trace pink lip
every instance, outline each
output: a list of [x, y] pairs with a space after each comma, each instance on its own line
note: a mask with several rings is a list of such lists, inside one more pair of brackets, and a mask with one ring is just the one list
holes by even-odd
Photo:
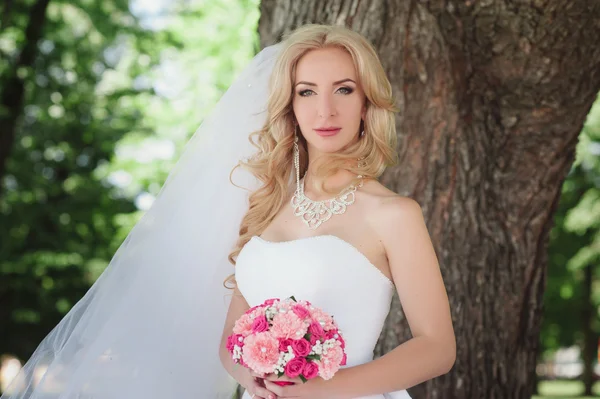
[[329, 127], [327, 128], [323, 128], [313, 129], [321, 136], [332, 136], [338, 133], [341, 129], [342, 128]]

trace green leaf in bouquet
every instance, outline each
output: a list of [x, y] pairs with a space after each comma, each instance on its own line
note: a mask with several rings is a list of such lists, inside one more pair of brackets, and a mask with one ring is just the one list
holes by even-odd
[[277, 374], [278, 377], [282, 377], [284, 374], [284, 372], [283, 371], [279, 371]]
[[318, 354], [313, 354], [306, 356], [306, 359], [311, 360], [320, 360], [321, 358], [322, 357]]
[[297, 302], [297, 301], [293, 295], [289, 297], [295, 302]]
[[304, 336], [304, 338], [308, 341], [310, 341], [311, 333], [306, 333]]
[[299, 378], [303, 381], [301, 382], [306, 383], [307, 381], [307, 379], [301, 374], [300, 373]]

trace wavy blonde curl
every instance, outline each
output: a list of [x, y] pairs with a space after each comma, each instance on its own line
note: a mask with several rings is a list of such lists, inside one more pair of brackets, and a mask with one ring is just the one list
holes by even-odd
[[[366, 112], [363, 125], [365, 134], [361, 139], [339, 152], [326, 154], [326, 160], [320, 159], [314, 175], [326, 178], [333, 175], [341, 169], [372, 179], [378, 178], [386, 167], [397, 163], [397, 140], [394, 114], [397, 110], [390, 83], [374, 47], [361, 35], [343, 26], [311, 24], [300, 27], [284, 37], [282, 49], [274, 66], [270, 79], [266, 121], [261, 129], [250, 134], [248, 139], [259, 150], [246, 161], [241, 161], [235, 166], [230, 175], [239, 167], [249, 170], [263, 185], [249, 195], [249, 209], [243, 218], [239, 230], [239, 237], [233, 250], [227, 257], [235, 267], [236, 259], [242, 248], [253, 236], [261, 234], [271, 222], [286, 202], [291, 185], [295, 183], [295, 174], [293, 165], [294, 119], [292, 104], [296, 65], [303, 55], [312, 50], [334, 47], [347, 51], [351, 56], [366, 98]], [[308, 164], [308, 154], [305, 139], [299, 133], [300, 167], [300, 178], [305, 174]], [[229, 288], [237, 287], [233, 273], [225, 279], [224, 285]], [[362, 157], [362, 163], [357, 162]]]

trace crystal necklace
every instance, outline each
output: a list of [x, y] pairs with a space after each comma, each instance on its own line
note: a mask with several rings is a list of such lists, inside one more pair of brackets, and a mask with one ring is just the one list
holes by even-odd
[[291, 204], [294, 209], [294, 215], [301, 217], [302, 221], [312, 230], [316, 229], [323, 223], [330, 219], [333, 214], [343, 214], [348, 206], [354, 203], [355, 199], [355, 193], [357, 189], [363, 186], [363, 175], [357, 175], [360, 180], [358, 184], [352, 184], [340, 192], [336, 197], [319, 201], [314, 201], [304, 195], [304, 177], [299, 181], [297, 177], [297, 188], [291, 200]]

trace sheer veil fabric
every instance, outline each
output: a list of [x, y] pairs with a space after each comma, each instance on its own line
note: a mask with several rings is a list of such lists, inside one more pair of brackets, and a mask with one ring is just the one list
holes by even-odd
[[[266, 48], [256, 55], [227, 91], [187, 144], [181, 157], [172, 171], [152, 206], [132, 230], [115, 254], [106, 270], [84, 296], [42, 342], [1, 399], [61, 398], [127, 398], [131, 399], [176, 398], [231, 398], [236, 385], [221, 365], [218, 352], [221, 334], [231, 294], [223, 285], [223, 280], [235, 270], [226, 258], [238, 236], [238, 228], [248, 205], [248, 191], [230, 184], [229, 174], [239, 160], [247, 158], [257, 150], [248, 141], [249, 133], [261, 128], [265, 122], [269, 77], [282, 45], [278, 44]], [[258, 179], [239, 167], [231, 178], [236, 184], [250, 190], [258, 188]]]

